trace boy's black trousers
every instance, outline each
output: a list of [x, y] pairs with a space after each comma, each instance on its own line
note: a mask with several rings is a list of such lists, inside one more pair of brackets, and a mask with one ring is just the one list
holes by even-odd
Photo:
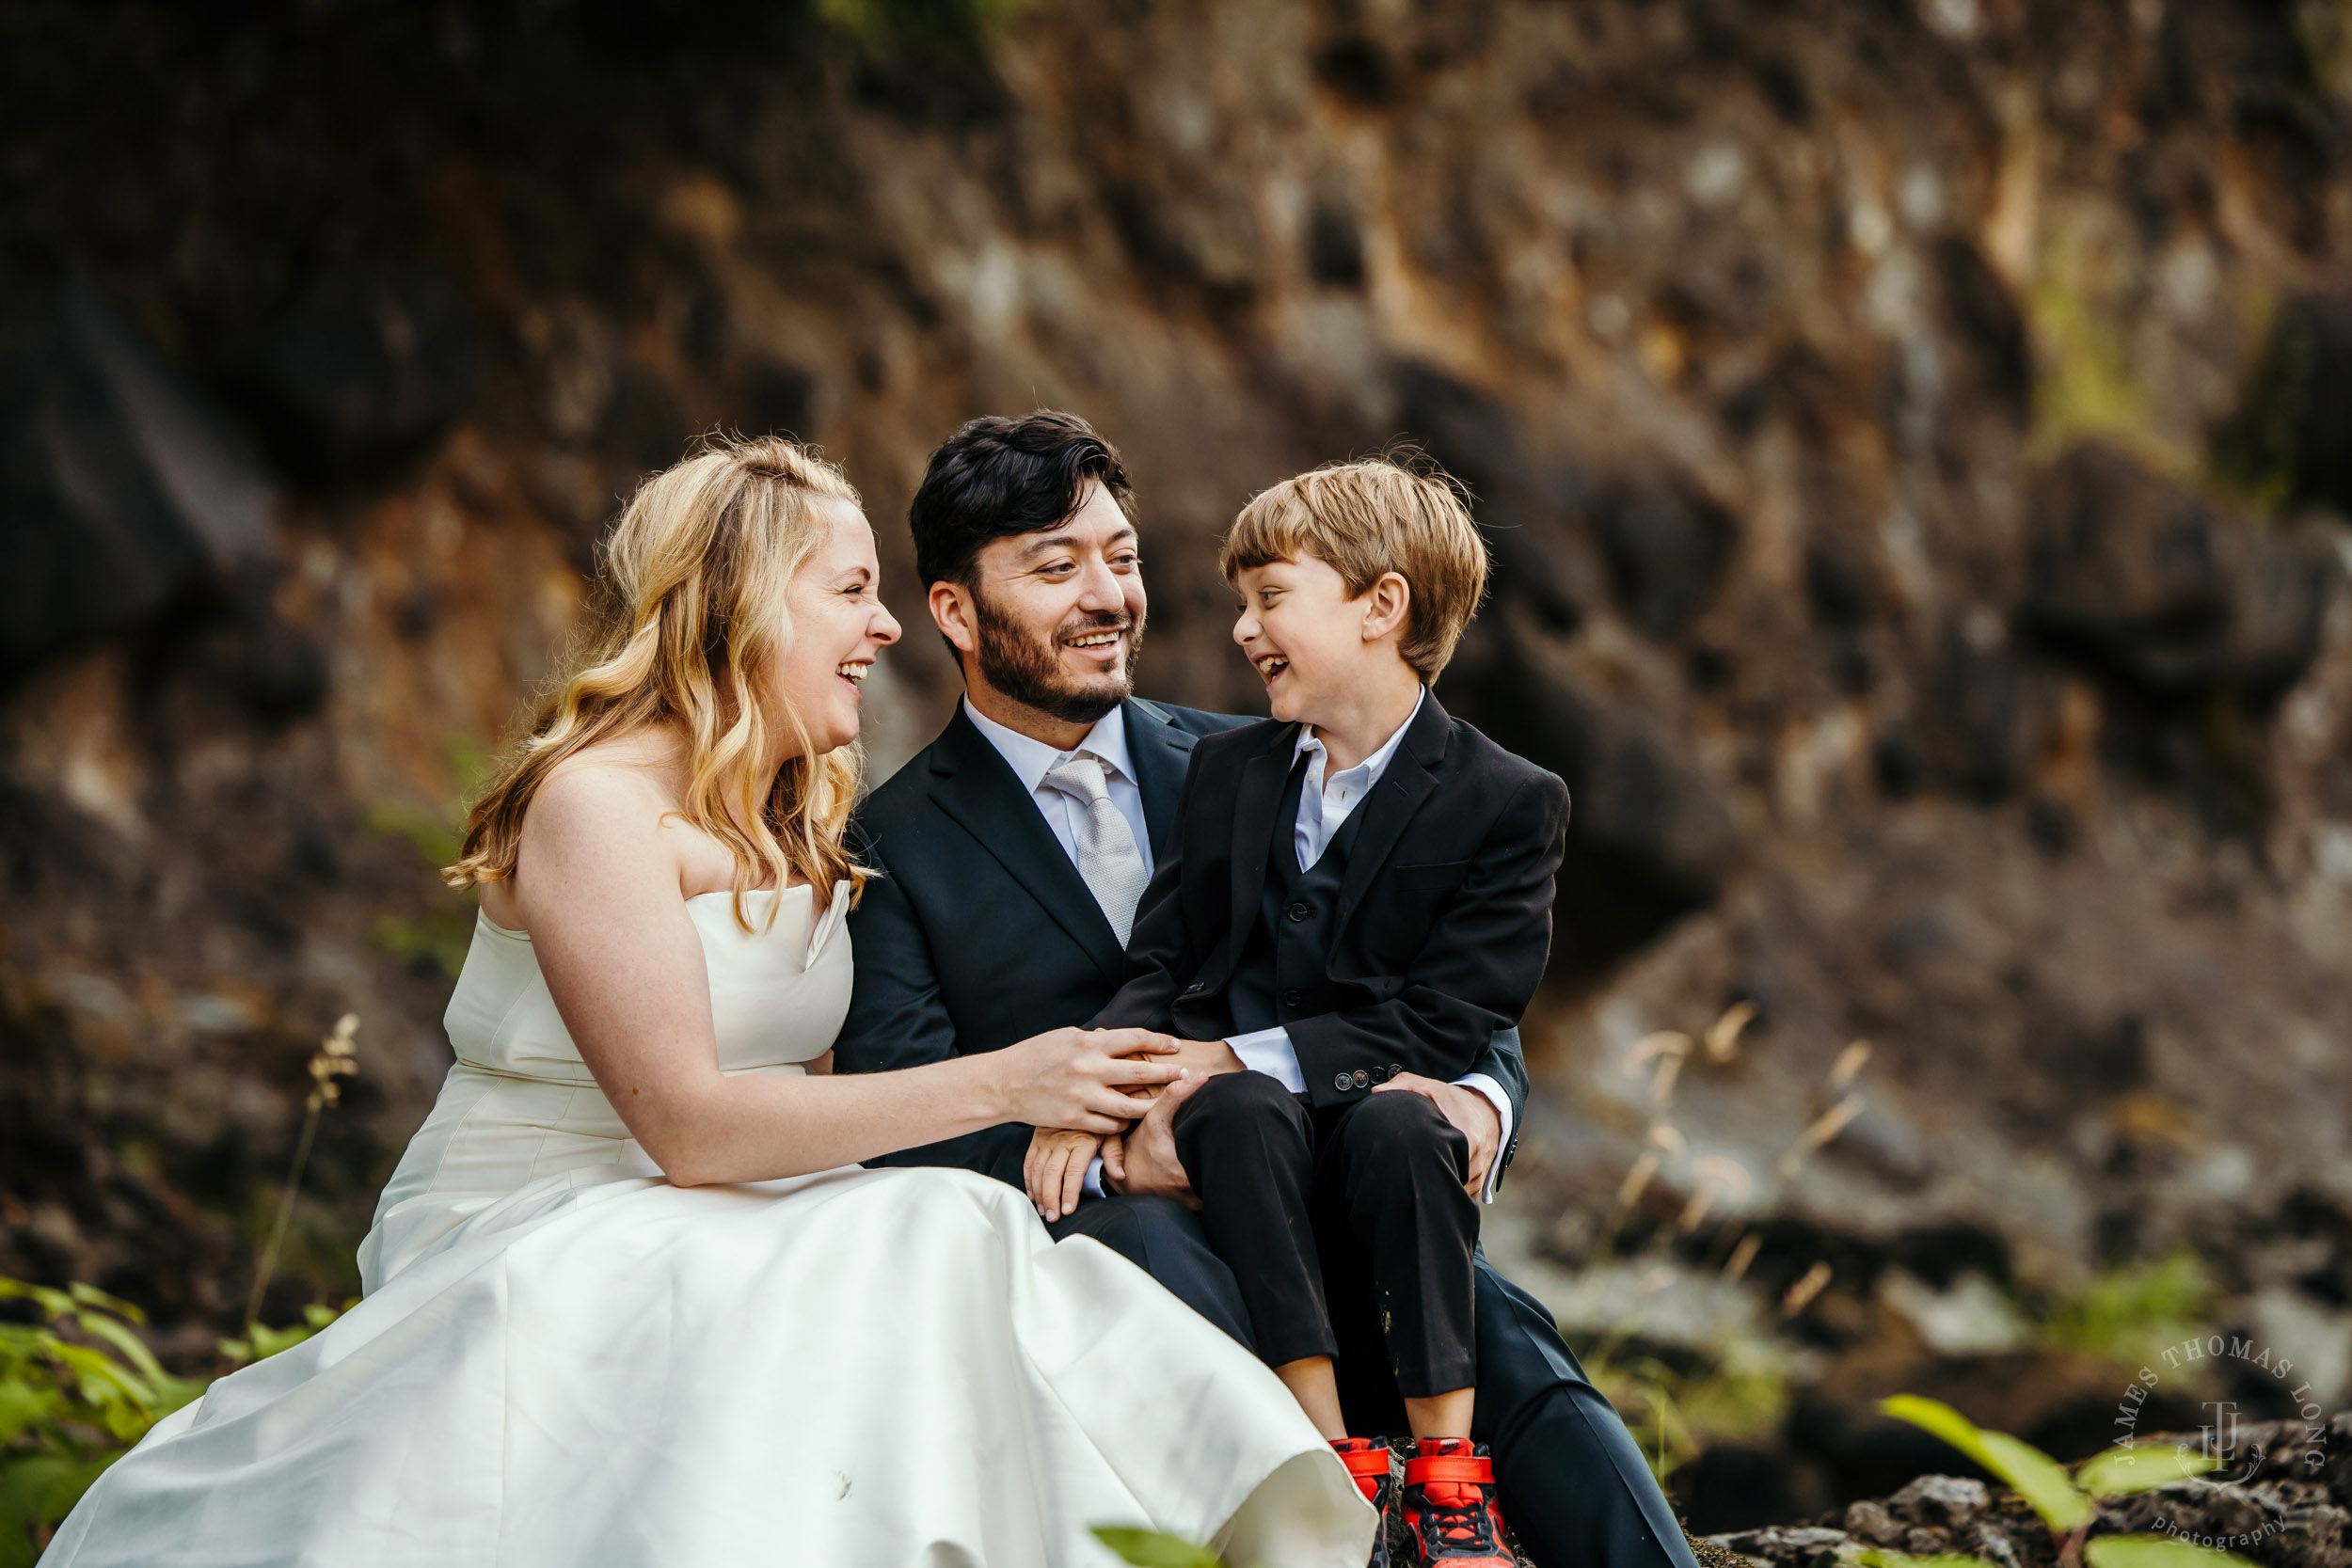
[[1210, 1077], [1177, 1111], [1172, 1128], [1177, 1152], [1201, 1206], [1200, 1220], [1211, 1247], [1231, 1268], [1248, 1315], [1254, 1346], [1269, 1367], [1312, 1356], [1333, 1356], [1347, 1371], [1343, 1386], [1371, 1366], [1386, 1366], [1403, 1398], [1425, 1398], [1475, 1385], [1473, 1256], [1478, 1235], [1477, 1205], [1466, 1191], [1468, 1141], [1426, 1097], [1399, 1090], [1318, 1109], [1267, 1074], [1242, 1070]]

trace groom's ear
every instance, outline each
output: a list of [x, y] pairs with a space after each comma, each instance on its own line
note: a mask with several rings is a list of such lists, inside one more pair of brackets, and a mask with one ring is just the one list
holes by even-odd
[[943, 636], [959, 656], [974, 656], [977, 647], [977, 616], [970, 589], [943, 578], [930, 583], [927, 602], [931, 617]]

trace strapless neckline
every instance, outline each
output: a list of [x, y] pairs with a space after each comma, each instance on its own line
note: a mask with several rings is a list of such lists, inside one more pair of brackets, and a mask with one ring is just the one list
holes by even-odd
[[[814, 963], [834, 933], [845, 924], [852, 885], [845, 879], [835, 882], [834, 894], [822, 916], [812, 919], [803, 963]], [[755, 928], [746, 934], [732, 919], [733, 890], [716, 890], [681, 898], [691, 916], [711, 900], [729, 900], [729, 906], [720, 925], [741, 940], [759, 940], [772, 935], [786, 926], [781, 908], [773, 920], [761, 921], [755, 911]], [[477, 908], [477, 929], [498, 938], [528, 944], [533, 940], [528, 932], [503, 927]], [[813, 883], [802, 882], [782, 890], [781, 897], [788, 899], [795, 895], [807, 895], [813, 899]], [[778, 889], [755, 889], [745, 895], [747, 902], [780, 897]], [[697, 928], [707, 938], [715, 927], [696, 919]]]
[[[528, 932], [503, 927], [488, 917], [485, 911], [478, 910], [478, 922], [497, 935], [526, 942], [532, 940]], [[716, 890], [701, 894], [683, 896], [682, 903], [691, 906], [707, 899], [732, 897], [732, 890]], [[778, 892], [774, 888], [753, 890], [744, 896], [748, 898], [774, 897]], [[784, 891], [787, 894], [813, 891], [813, 883], [796, 883]]]

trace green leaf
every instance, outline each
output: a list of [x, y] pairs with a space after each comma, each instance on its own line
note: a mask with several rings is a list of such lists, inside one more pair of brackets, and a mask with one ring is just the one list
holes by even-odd
[[1165, 1533], [1146, 1528], [1122, 1527], [1095, 1527], [1090, 1532], [1123, 1561], [1136, 1568], [1225, 1568], [1219, 1558], [1207, 1549]]
[[112, 1345], [149, 1385], [152, 1385], [167, 1375], [144, 1342], [124, 1324], [106, 1318], [85, 1315], [80, 1323], [84, 1330]]
[[2217, 1568], [2224, 1563], [2244, 1563], [2248, 1560], [2235, 1555], [2198, 1545], [2175, 1537], [2153, 1535], [2097, 1536], [2085, 1543], [2084, 1555], [2090, 1568]]
[[1857, 1554], [1857, 1561], [1865, 1568], [1992, 1568], [1987, 1560], [1965, 1554], [1935, 1554], [1916, 1556], [1887, 1548], [1868, 1547]]
[[104, 1311], [133, 1323], [144, 1323], [144, 1312], [135, 1305], [84, 1283], [76, 1282], [70, 1287], [69, 1293], [72, 1301], [80, 1307]]
[[53, 1356], [78, 1378], [80, 1398], [91, 1406], [98, 1408], [127, 1399], [144, 1406], [149, 1391], [142, 1383], [100, 1349], [61, 1341], [53, 1348]]
[[2062, 1466], [2042, 1452], [2006, 1433], [1982, 1431], [1947, 1404], [1917, 1396], [1902, 1395], [1883, 1401], [1881, 1412], [1922, 1428], [1972, 1459], [2020, 1495], [2056, 1533], [2068, 1533], [2088, 1524], [2094, 1514], [2090, 1502], [2074, 1485]]
[[10, 1278], [0, 1278], [0, 1299], [16, 1298], [32, 1300], [40, 1306], [52, 1322], [72, 1310], [72, 1301], [69, 1292], [33, 1285]]
[[57, 1404], [53, 1395], [44, 1398], [45, 1390], [38, 1390], [27, 1381], [12, 1375], [0, 1380], [0, 1448], [4, 1448], [29, 1426], [52, 1413]]
[[2220, 1461], [2213, 1456], [2190, 1452], [2185, 1445], [2153, 1443], [2109, 1449], [2084, 1464], [2075, 1474], [2075, 1484], [2094, 1497], [2114, 1497], [2152, 1490], [2220, 1468]]
[[252, 1338], [255, 1359], [263, 1359], [277, 1354], [310, 1338], [316, 1330], [307, 1325], [290, 1325], [284, 1328], [274, 1328], [259, 1323], [252, 1325]]

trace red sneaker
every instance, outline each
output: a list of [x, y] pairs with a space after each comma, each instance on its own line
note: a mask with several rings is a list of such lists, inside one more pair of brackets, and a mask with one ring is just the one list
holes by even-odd
[[1391, 1557], [1390, 1549], [1391, 1517], [1396, 1492], [1389, 1448], [1378, 1439], [1348, 1437], [1330, 1441], [1364, 1497], [1378, 1512], [1379, 1521], [1367, 1568], [1391, 1568]]
[[1424, 1439], [1406, 1464], [1401, 1503], [1414, 1553], [1410, 1568], [1516, 1568], [1515, 1559], [1507, 1548], [1487, 1449], [1465, 1439]]

